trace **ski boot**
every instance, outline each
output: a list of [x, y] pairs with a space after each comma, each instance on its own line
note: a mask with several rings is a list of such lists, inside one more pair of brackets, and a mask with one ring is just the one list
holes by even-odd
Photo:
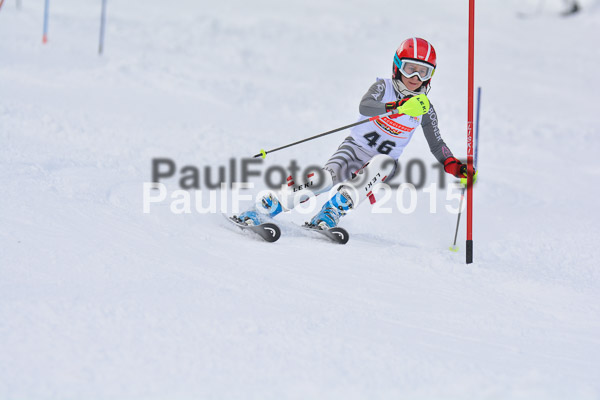
[[261, 201], [254, 206], [253, 206], [248, 210], [240, 214], [237, 218], [240, 222], [246, 223], [248, 225], [259, 225], [264, 222], [265, 217], [272, 218], [281, 213], [283, 209], [279, 201], [275, 195], [271, 194], [262, 197]]
[[322, 208], [318, 214], [314, 216], [308, 225], [316, 227], [320, 229], [329, 229], [337, 226], [340, 218], [348, 212], [352, 207], [352, 201], [349, 195], [343, 190], [337, 192], [328, 202], [324, 204]]

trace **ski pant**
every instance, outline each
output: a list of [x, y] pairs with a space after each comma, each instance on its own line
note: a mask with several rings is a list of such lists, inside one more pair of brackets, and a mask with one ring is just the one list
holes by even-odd
[[[298, 185], [292, 180], [289, 185], [290, 190], [301, 196], [308, 191], [315, 195], [319, 195], [332, 189], [335, 185], [345, 183], [340, 188], [352, 189], [351, 197], [355, 207], [368, 196], [373, 201], [371, 189], [373, 183], [381, 183], [392, 178], [397, 168], [396, 162], [390, 156], [370, 152], [356, 143], [352, 137], [348, 136], [324, 165], [321, 183], [315, 184], [314, 177], [309, 176]], [[282, 203], [285, 209], [292, 209], [294, 205], [293, 196], [287, 195]], [[373, 161], [378, 160], [369, 168], [365, 167]]]
[[365, 149], [356, 143], [352, 137], [348, 136], [341, 144], [336, 151], [325, 164], [323, 169], [331, 174], [333, 182], [333, 185], [343, 182], [352, 178], [355, 173], [359, 170], [372, 158], [379, 153], [370, 153]]

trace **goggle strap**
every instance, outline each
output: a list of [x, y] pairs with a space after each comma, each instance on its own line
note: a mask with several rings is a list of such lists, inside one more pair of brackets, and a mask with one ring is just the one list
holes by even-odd
[[394, 62], [396, 66], [397, 67], [399, 68], [397, 69], [401, 69], [402, 67], [402, 62], [399, 58], [397, 54], [395, 54], [394, 58]]

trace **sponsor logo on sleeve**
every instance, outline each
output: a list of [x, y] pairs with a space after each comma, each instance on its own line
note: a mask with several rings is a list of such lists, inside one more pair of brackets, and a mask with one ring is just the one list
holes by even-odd
[[380, 95], [382, 94], [385, 89], [385, 84], [381, 83], [378, 83], [376, 87], [376, 92], [371, 95], [375, 100], [379, 100]]

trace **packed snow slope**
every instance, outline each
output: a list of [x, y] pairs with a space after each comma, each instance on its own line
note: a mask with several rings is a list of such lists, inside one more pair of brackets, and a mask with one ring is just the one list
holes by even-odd
[[[418, 191], [416, 212], [403, 214], [391, 199], [388, 214], [375, 214], [366, 203], [340, 222], [353, 234], [348, 244], [340, 247], [310, 236], [293, 227], [311, 217], [295, 212], [280, 216], [283, 237], [273, 245], [239, 233], [216, 213], [172, 213], [170, 198], [142, 212], [143, 183], [151, 181], [151, 159], [168, 157], [181, 167], [211, 168], [214, 182], [219, 167], [268, 149], [356, 121], [359, 100], [376, 77], [390, 76], [393, 53], [404, 37], [424, 36], [437, 47], [438, 65], [429, 97], [437, 109], [442, 135], [457, 157], [466, 157], [467, 2], [432, 0], [409, 2], [337, 0], [325, 1], [109, 1], [104, 56], [97, 56], [100, 1], [80, 0], [50, 1], [49, 44], [41, 45], [43, 0], [25, 0], [20, 11], [8, 0], [0, 11], [0, 334], [0, 399], [600, 399], [600, 258], [597, 251], [600, 221], [597, 205], [600, 170], [599, 162], [597, 48], [600, 14], [597, 6], [589, 5], [579, 14], [563, 19], [550, 7], [538, 11], [537, 2], [478, 2], [475, 84], [482, 87], [479, 163], [480, 177], [474, 196], [474, 264], [464, 265], [464, 215], [459, 234], [460, 253], [450, 252], [457, 217], [444, 209], [459, 202], [448, 199], [450, 176], [430, 206], [431, 193]], [[323, 164], [347, 134], [343, 132], [269, 155], [257, 171], [296, 160], [299, 165]], [[400, 161], [420, 159], [425, 163], [426, 185], [440, 186], [438, 171], [420, 129]], [[170, 194], [179, 188], [180, 173], [164, 181]], [[262, 177], [251, 177], [257, 189], [265, 187]], [[395, 183], [407, 181], [402, 171]]]

